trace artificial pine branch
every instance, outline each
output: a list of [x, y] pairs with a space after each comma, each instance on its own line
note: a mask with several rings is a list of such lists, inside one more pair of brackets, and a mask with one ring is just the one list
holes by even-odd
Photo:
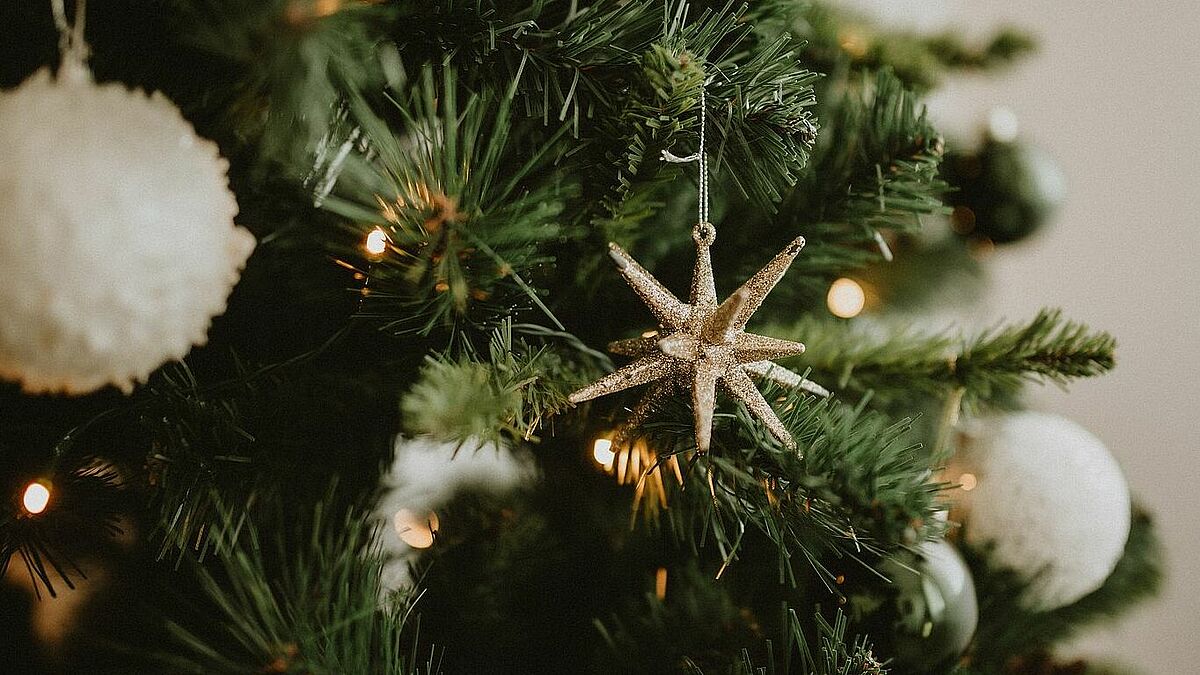
[[505, 322], [493, 332], [486, 354], [479, 354], [467, 344], [458, 357], [445, 354], [427, 358], [417, 381], [400, 401], [406, 431], [412, 434], [426, 434], [447, 442], [481, 444], [532, 440], [548, 416], [566, 407], [568, 394], [575, 389], [592, 373], [586, 358], [571, 360], [549, 345], [533, 346], [523, 339], [514, 340], [512, 324]]
[[824, 292], [829, 280], [880, 258], [879, 238], [893, 232], [914, 232], [922, 227], [922, 218], [948, 212], [941, 199], [949, 186], [937, 176], [944, 148], [941, 138], [912, 92], [888, 70], [882, 70], [863, 80], [849, 83], [834, 102], [825, 101], [821, 123], [823, 132], [795, 187], [784, 198], [776, 218], [750, 217], [739, 210], [729, 211], [718, 228], [724, 235], [721, 241], [742, 255], [721, 260], [736, 270], [744, 253], [803, 233], [809, 243], [804, 255], [795, 260], [792, 278], [773, 292], [772, 305], [783, 307], [802, 306]]
[[955, 388], [965, 388], [968, 404], [1010, 401], [1026, 382], [1050, 382], [1063, 386], [1076, 379], [1104, 374], [1115, 365], [1115, 339], [1109, 334], [1063, 318], [1059, 310], [1044, 309], [1026, 323], [994, 328], [973, 338], [898, 333], [882, 339], [869, 337], [844, 322], [807, 320], [800, 323], [796, 332], [803, 335], [808, 348], [803, 361], [839, 391], [856, 395], [871, 391], [890, 400], [897, 397], [942, 397]]
[[909, 87], [923, 93], [937, 86], [947, 75], [964, 71], [990, 71], [1005, 67], [1035, 50], [1037, 44], [1028, 34], [1010, 27], [1001, 29], [982, 45], [968, 42], [959, 34], [949, 31], [931, 36], [900, 30], [891, 30], [864, 16], [826, 2], [811, 2], [802, 4], [797, 20], [791, 24], [797, 36], [806, 41], [805, 57], [821, 71], [830, 73], [868, 71], [890, 68]]
[[[455, 71], [444, 69], [439, 78], [427, 68], [417, 86], [393, 99], [393, 114], [400, 119], [392, 126], [360, 100], [352, 107], [369, 143], [369, 153], [361, 157], [362, 165], [344, 178], [339, 189], [349, 196], [328, 198], [326, 208], [357, 221], [353, 237], [335, 246], [345, 265], [358, 270], [368, 283], [364, 288], [365, 302], [361, 315], [379, 317], [383, 328], [396, 332], [428, 332], [454, 325], [493, 325], [512, 311], [512, 303], [523, 296], [527, 305], [537, 306], [550, 321], [557, 321], [522, 275], [554, 259], [545, 252], [545, 245], [571, 233], [557, 222], [564, 201], [574, 190], [552, 178], [533, 179], [564, 129], [549, 134], [538, 152], [516, 157], [508, 142], [513, 130], [512, 91], [461, 92]], [[379, 257], [365, 254], [358, 248], [372, 226], [385, 229], [390, 245]], [[467, 99], [459, 108], [460, 93]]]
[[128, 505], [121, 474], [95, 456], [71, 454], [58, 456], [52, 462], [48, 476], [19, 476], [20, 481], [4, 481], [12, 492], [21, 496], [29, 483], [34, 478], [49, 486], [51, 500], [44, 512], [33, 514], [24, 511], [15, 500], [0, 501], [0, 578], [4, 578], [11, 564], [22, 565], [35, 594], [41, 601], [43, 593], [56, 598], [63, 587], [72, 590], [87, 579], [87, 571], [81, 563], [82, 559], [108, 544], [121, 530], [118, 519]]
[[[676, 491], [671, 481], [666, 514], [671, 530], [696, 547], [710, 536], [728, 565], [734, 564], [745, 532], [750, 528], [762, 532], [779, 552], [779, 582], [793, 583], [811, 572], [833, 593], [838, 573], [828, 566], [834, 561], [839, 568], [847, 559], [868, 568], [885, 554], [936, 536], [940, 531], [933, 516], [940, 507], [938, 495], [943, 486], [932, 480], [929, 458], [909, 436], [910, 421], [892, 423], [879, 414], [826, 399], [822, 400], [772, 388], [767, 399], [776, 401], [776, 411], [800, 448], [799, 453], [780, 446], [742, 406], [716, 416], [712, 455], [691, 458], [684, 486]], [[690, 452], [690, 417], [674, 409], [666, 411], [664, 420], [647, 424], [649, 441], [660, 457]]]
[[205, 106], [194, 111], [199, 115], [218, 114], [220, 127], [236, 130], [239, 143], [252, 143], [260, 158], [289, 168], [295, 178], [303, 176], [312, 150], [333, 121], [345, 92], [379, 89], [386, 79], [376, 52], [397, 15], [389, 4], [351, 3], [332, 11], [315, 1], [272, 0], [249, 4], [233, 0], [201, 0], [197, 2], [174, 2], [173, 27], [186, 32], [186, 44], [203, 52], [210, 60], [210, 69], [224, 70], [222, 78], [206, 82]]
[[852, 88], [824, 119], [828, 129], [816, 151], [813, 164], [796, 192], [799, 217], [827, 231], [840, 222], [858, 230], [845, 233], [858, 242], [870, 241], [879, 229], [906, 231], [920, 228], [920, 216], [948, 212], [940, 200], [949, 186], [936, 175], [945, 148], [941, 137], [928, 120], [924, 108], [918, 106], [915, 94], [885, 68]]
[[378, 547], [375, 524], [363, 513], [353, 508], [339, 516], [329, 503], [330, 492], [309, 516], [298, 517], [280, 504], [260, 509], [249, 519], [239, 509], [227, 510], [221, 525], [213, 534], [221, 572], [195, 567], [212, 614], [208, 621], [189, 626], [172, 620], [167, 627], [188, 654], [163, 653], [160, 659], [178, 672], [209, 673], [291, 672], [322, 673], [385, 673], [395, 675], [430, 675], [440, 671], [436, 649], [427, 659], [418, 653], [416, 632], [420, 623], [411, 606], [420, 595], [414, 590], [386, 591], [381, 579], [385, 558]]

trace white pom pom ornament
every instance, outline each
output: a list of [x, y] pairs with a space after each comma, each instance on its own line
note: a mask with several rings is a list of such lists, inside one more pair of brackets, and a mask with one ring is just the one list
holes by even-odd
[[0, 246], [0, 377], [19, 380], [27, 392], [87, 393], [110, 383], [126, 391], [165, 362], [183, 357], [193, 345], [204, 344], [212, 317], [224, 312], [228, 295], [255, 243], [252, 235], [232, 222], [238, 206], [227, 184], [227, 164], [213, 143], [199, 138], [175, 106], [159, 94], [149, 96], [117, 84], [95, 84], [83, 63], [67, 59], [57, 80], [45, 69], [0, 98]]
[[1114, 458], [1097, 438], [1070, 420], [1051, 414], [1024, 412], [982, 422], [979, 432], [971, 434], [949, 478], [964, 485], [958, 491], [969, 541], [976, 545], [992, 543], [992, 559], [1028, 578], [1030, 585], [1021, 603], [1033, 610], [1047, 610], [1068, 605], [1101, 586], [1121, 557], [1130, 530], [1131, 509], [1129, 489]]
[[381, 549], [390, 556], [383, 570], [383, 588], [389, 591], [410, 586], [409, 564], [415, 557], [415, 551], [433, 546], [440, 523], [436, 510], [448, 503], [460, 492], [471, 491], [482, 494], [498, 494], [535, 479], [536, 471], [528, 456], [498, 445], [444, 443], [425, 437], [413, 439], [397, 438], [395, 442], [395, 458], [391, 468], [381, 481], [385, 489], [375, 510], [375, 516], [392, 526], [380, 533]]

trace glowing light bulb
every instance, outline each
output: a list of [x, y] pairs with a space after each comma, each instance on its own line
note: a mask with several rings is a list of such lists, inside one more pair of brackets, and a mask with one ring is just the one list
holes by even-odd
[[977, 477], [971, 473], [963, 473], [958, 480], [960, 487], [965, 491], [969, 491], [973, 489], [977, 486]]
[[661, 567], [656, 570], [655, 589], [655, 596], [660, 600], [666, 599], [665, 598], [668, 576], [668, 572], [665, 567]]
[[387, 250], [388, 238], [386, 233], [381, 227], [377, 227], [368, 234], [363, 248], [371, 255], [381, 255]]
[[601, 438], [595, 441], [593, 448], [593, 457], [597, 463], [607, 468], [612, 466], [616, 455], [612, 448], [612, 443], [611, 439]]
[[436, 513], [431, 511], [421, 515], [412, 512], [407, 509], [401, 509], [395, 514], [393, 523], [396, 531], [402, 541], [413, 548], [420, 549], [429, 548], [434, 542], [436, 533], [440, 526], [439, 519]]
[[846, 278], [839, 278], [831, 285], [827, 297], [827, 305], [832, 314], [841, 318], [852, 318], [861, 313], [865, 305], [865, 293], [861, 285], [852, 279]]
[[46, 485], [40, 482], [33, 482], [27, 486], [24, 492], [22, 501], [23, 505], [27, 512], [33, 515], [40, 514], [47, 508], [50, 498], [50, 490]]

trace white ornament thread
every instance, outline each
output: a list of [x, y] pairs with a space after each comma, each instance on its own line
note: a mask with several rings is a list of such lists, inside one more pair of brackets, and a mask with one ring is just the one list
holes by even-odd
[[[683, 157], [678, 156], [665, 149], [660, 152], [662, 160], [671, 163], [686, 163], [697, 162], [699, 174], [698, 203], [698, 225], [708, 225], [715, 240], [715, 227], [709, 221], [710, 186], [706, 144], [706, 93], [702, 83], [699, 99], [699, 142], [697, 152]], [[820, 397], [829, 397], [833, 394], [822, 386], [770, 361], [761, 361], [745, 365], [747, 371], [761, 378], [769, 380], [785, 388], [799, 388]], [[885, 257], [891, 261], [890, 250], [885, 250]], [[882, 246], [887, 247], [881, 236], [876, 233]]]

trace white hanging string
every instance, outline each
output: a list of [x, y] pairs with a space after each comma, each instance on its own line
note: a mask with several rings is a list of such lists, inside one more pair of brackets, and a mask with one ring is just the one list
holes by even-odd
[[81, 52], [84, 48], [84, 30], [85, 0], [77, 0], [73, 27], [68, 20], [66, 13], [64, 0], [51, 0], [51, 7], [55, 25], [60, 37], [60, 49], [64, 56], [73, 52]]
[[661, 150], [662, 160], [671, 163], [684, 163], [699, 162], [699, 189], [698, 222], [707, 224], [709, 216], [709, 181], [708, 164], [706, 150], [706, 99], [703, 84], [700, 92], [699, 109], [700, 126], [698, 152], [681, 158], [667, 150]]

